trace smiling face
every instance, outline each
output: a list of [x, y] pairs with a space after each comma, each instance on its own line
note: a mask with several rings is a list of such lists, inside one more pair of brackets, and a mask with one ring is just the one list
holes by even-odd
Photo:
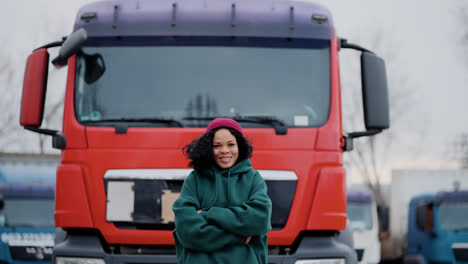
[[222, 128], [215, 133], [213, 140], [213, 152], [216, 164], [222, 169], [226, 169], [232, 167], [236, 162], [238, 158], [239, 152], [237, 141], [234, 135], [233, 136], [228, 129]]

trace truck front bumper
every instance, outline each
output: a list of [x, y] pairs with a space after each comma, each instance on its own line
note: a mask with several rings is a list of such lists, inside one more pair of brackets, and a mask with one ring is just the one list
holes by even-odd
[[[168, 264], [177, 262], [175, 254], [120, 254], [106, 252], [98, 236], [92, 235], [67, 234], [63, 241], [57, 241], [54, 249], [52, 264], [148, 264], [163, 263]], [[290, 254], [277, 254], [268, 256], [268, 263], [275, 264], [357, 264], [357, 259], [355, 251], [348, 245], [340, 241], [334, 236], [322, 236], [318, 237], [303, 237], [294, 252]]]

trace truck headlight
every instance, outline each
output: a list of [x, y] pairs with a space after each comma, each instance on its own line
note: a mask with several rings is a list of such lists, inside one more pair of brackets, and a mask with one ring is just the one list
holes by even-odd
[[69, 257], [56, 257], [56, 264], [105, 264], [105, 262], [103, 259], [97, 258], [89, 258]]
[[346, 264], [345, 259], [339, 258], [341, 259], [316, 259], [304, 260], [306, 259], [296, 261], [295, 264]]

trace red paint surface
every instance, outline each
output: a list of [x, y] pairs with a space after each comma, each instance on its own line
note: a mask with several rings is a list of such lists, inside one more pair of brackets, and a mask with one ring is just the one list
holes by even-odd
[[67, 228], [67, 227], [80, 228], [92, 228], [93, 224], [90, 213], [89, 204], [87, 197], [83, 171], [79, 165], [68, 165], [61, 165], [57, 168], [56, 191], [56, 199], [55, 214], [54, 214], [56, 226]]

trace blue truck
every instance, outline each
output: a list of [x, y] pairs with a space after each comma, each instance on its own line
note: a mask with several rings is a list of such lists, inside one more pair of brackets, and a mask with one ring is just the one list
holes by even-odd
[[407, 246], [407, 252], [404, 260], [405, 264], [410, 263], [468, 263], [468, 190], [460, 191], [440, 192], [436, 194], [427, 194], [415, 196], [410, 200], [408, 219]]
[[5, 166], [0, 168], [0, 259], [0, 263], [5, 264], [35, 264], [50, 263], [54, 244], [55, 234], [54, 220], [53, 215], [54, 211], [55, 183], [55, 170], [53, 167], [35, 166]]

